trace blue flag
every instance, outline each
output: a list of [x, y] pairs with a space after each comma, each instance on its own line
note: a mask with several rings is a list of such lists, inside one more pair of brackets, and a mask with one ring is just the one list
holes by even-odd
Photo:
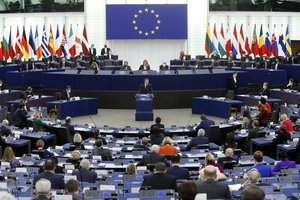
[[106, 35], [107, 39], [187, 39], [187, 4], [142, 4], [140, 5], [106, 5]]

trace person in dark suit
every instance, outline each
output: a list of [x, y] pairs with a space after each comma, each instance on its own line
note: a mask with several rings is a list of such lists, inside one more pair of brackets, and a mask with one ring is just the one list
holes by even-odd
[[27, 109], [25, 104], [21, 103], [17, 109], [13, 114], [13, 121], [15, 126], [21, 129], [25, 128], [25, 126], [26, 128], [28, 123], [27, 116]]
[[124, 61], [124, 64], [121, 69], [122, 70], [131, 72], [132, 70], [130, 66], [128, 65], [128, 61]]
[[[67, 116], [65, 120], [65, 123], [61, 125], [64, 127], [66, 127], [66, 128], [70, 134], [71, 137], [73, 138], [76, 133], [76, 132], [73, 125], [72, 124], [72, 118], [69, 116]], [[71, 142], [70, 140], [69, 142]]]
[[27, 65], [27, 70], [30, 70], [28, 71], [33, 70], [35, 69], [35, 66], [34, 59], [32, 58], [28, 60]]
[[233, 54], [231, 50], [227, 56], [227, 60], [232, 60], [230, 61], [236, 60], [236, 55]]
[[164, 138], [164, 134], [162, 133], [161, 129], [157, 128], [159, 127], [154, 126], [154, 128], [153, 126], [151, 130], [150, 128], [150, 142], [153, 146], [154, 144], [158, 145], [161, 145]]
[[140, 65], [139, 70], [142, 71], [146, 71], [150, 70], [150, 66], [148, 62], [148, 60], [144, 59], [146, 60], [144, 60], [142, 65]]
[[292, 59], [287, 52], [286, 54], [285, 52], [285, 56], [282, 61], [284, 64], [292, 64]]
[[288, 83], [286, 87], [288, 89], [293, 90], [297, 90], [297, 84], [295, 83], [293, 78], [290, 78]]
[[147, 137], [143, 137], [141, 141], [141, 142], [136, 143], [133, 148], [135, 150], [148, 151], [146, 152], [150, 151], [149, 146], [148, 148], [149, 139]]
[[61, 58], [60, 64], [60, 68], [63, 68], [63, 70], [66, 66], [66, 60], [64, 56], [63, 58]]
[[161, 118], [160, 117], [156, 117], [155, 120], [155, 124], [151, 125], [150, 130], [150, 134], [152, 132], [154, 127], [156, 126], [160, 131], [161, 129], [161, 133], [164, 133], [164, 124], [161, 124]]
[[51, 191], [52, 183], [48, 180], [44, 178], [42, 178], [36, 182], [35, 187], [35, 193], [36, 197], [32, 200], [51, 200]]
[[35, 93], [33, 91], [32, 87], [28, 86], [30, 87], [27, 87], [27, 89], [25, 93], [27, 98], [28, 99], [29, 99], [35, 95]]
[[217, 163], [219, 163], [222, 167], [224, 169], [229, 169], [225, 167], [227, 166], [225, 164], [224, 166], [224, 161], [235, 161], [234, 157], [233, 159], [234, 154], [234, 150], [231, 148], [227, 148], [225, 151], [225, 157], [222, 157], [218, 158]]
[[241, 199], [244, 200], [251, 200], [249, 199], [258, 200], [265, 200], [265, 193], [263, 189], [256, 185], [252, 185], [254, 184], [247, 186], [244, 190], [242, 194], [242, 195]]
[[5, 86], [4, 81], [0, 79], [0, 91], [1, 91], [5, 90]]
[[245, 62], [248, 57], [248, 62], [249, 60], [249, 58], [245, 51], [243, 51], [241, 57], [241, 62]]
[[176, 177], [166, 174], [166, 167], [165, 163], [159, 162], [155, 164], [155, 173], [150, 175], [147, 175], [143, 177], [143, 181], [141, 186], [150, 186], [152, 190], [153, 189], [172, 189], [176, 191], [177, 191]]
[[209, 140], [208, 137], [205, 136], [205, 130], [201, 128], [202, 129], [199, 129], [197, 133], [197, 137], [191, 139], [191, 140], [187, 145], [186, 149], [184, 150], [189, 151], [194, 147], [198, 147], [196, 146], [204, 144], [209, 144]]
[[203, 114], [200, 116], [201, 122], [196, 126], [195, 131], [197, 134], [199, 129], [204, 129], [205, 133], [208, 134], [210, 126], [213, 125], [215, 125], [215, 122], [214, 121], [207, 118], [206, 115]]
[[269, 83], [268, 82], [264, 82], [263, 85], [263, 86], [259, 92], [259, 95], [266, 96], [269, 98], [270, 96]]
[[62, 93], [62, 99], [67, 100], [69, 100], [72, 96], [71, 90], [71, 86], [67, 85], [69, 86], [66, 86], [64, 91]]
[[103, 145], [107, 145], [107, 142], [104, 137], [101, 137], [100, 130], [96, 128], [94, 131], [94, 139], [96, 140], [101, 139], [103, 143]]
[[97, 155], [101, 156], [102, 160], [104, 161], [108, 161], [112, 160], [112, 154], [110, 150], [105, 148], [103, 148], [103, 143], [101, 139], [98, 139], [95, 143], [96, 146], [94, 148], [92, 152], [92, 155]]
[[179, 168], [180, 162], [180, 156], [178, 153], [177, 155], [173, 155], [171, 158], [172, 166], [168, 168], [166, 174], [174, 176], [177, 179], [175, 180], [183, 179], [187, 179], [187, 181], [190, 177], [190, 174], [188, 169], [180, 167]]
[[49, 180], [51, 183], [51, 189], [64, 189], [65, 184], [64, 181], [63, 176], [62, 176], [55, 174], [55, 167], [56, 165], [54, 161], [50, 159], [48, 159], [45, 161], [44, 168], [45, 171], [40, 173], [40, 174], [35, 175], [33, 180], [33, 184], [36, 184], [38, 180], [42, 179], [43, 178]]
[[81, 182], [95, 183], [97, 176], [96, 172], [92, 171], [89, 171], [90, 167], [90, 161], [87, 159], [83, 159], [80, 163], [80, 169], [73, 172], [72, 175], [76, 175], [77, 176], [77, 180]]
[[73, 200], [84, 200], [83, 197], [80, 196], [80, 186], [78, 181], [73, 179], [69, 179], [71, 180], [68, 180], [66, 184], [66, 188], [65, 189], [68, 195], [72, 195]]
[[159, 66], [160, 71], [165, 71], [169, 70], [169, 67], [166, 63], [166, 61], [162, 61], [164, 62]]
[[[94, 45], [93, 43], [89, 49], [89, 53], [90, 57], [96, 56], [97, 54], [96, 47], [95, 49]], [[101, 50], [101, 54], [102, 56], [102, 52]]]
[[147, 166], [149, 164], [155, 164], [159, 162], [165, 163], [168, 168], [170, 165], [170, 163], [162, 156], [158, 154], [159, 148], [159, 146], [157, 145], [152, 145], [152, 147], [150, 149], [150, 153], [143, 156], [143, 157], [137, 164], [137, 166]]
[[139, 90], [139, 94], [152, 94], [153, 92], [152, 86], [149, 82], [149, 80], [150, 79], [146, 78], [144, 79], [144, 83], [140, 85]]
[[20, 54], [19, 53], [17, 54], [16, 55], [12, 60], [12, 63], [16, 64], [20, 64], [21, 62]]
[[276, 70], [277, 70], [280, 64], [280, 62], [279, 58], [276, 58], [274, 63], [273, 64], [272, 68]]
[[1, 125], [0, 130], [1, 136], [5, 136], [6, 137], [12, 134], [11, 130], [7, 127], [9, 127], [9, 121], [6, 119], [5, 118], [2, 122], [2, 127]]
[[[53, 156], [47, 159], [51, 159], [55, 164], [55, 173], [58, 174], [56, 173], [61, 174], [65, 174], [64, 169], [65, 168], [59, 165], [58, 164], [58, 158]], [[44, 166], [41, 166], [39, 170], [39, 173], [44, 172]]]
[[42, 153], [41, 159], [46, 159], [54, 156], [54, 153], [51, 152], [46, 149], [44, 149], [45, 144], [43, 140], [39, 139], [36, 143], [36, 147], [38, 151], [39, 149], [39, 152], [43, 152]]
[[237, 79], [237, 72], [233, 72], [232, 76], [230, 76], [228, 84], [228, 90], [232, 90], [234, 93], [235, 95], [237, 88], [238, 84]]
[[287, 144], [287, 141], [290, 140], [291, 140], [291, 134], [287, 132], [286, 126], [282, 126], [282, 124], [277, 132], [276, 130], [276, 135], [277, 135], [273, 140], [273, 144], [277, 146], [277, 144]]
[[206, 193], [207, 195], [207, 199], [231, 199], [231, 194], [228, 186], [226, 183], [220, 182], [216, 180], [217, 176], [217, 171], [215, 167], [211, 165], [209, 165], [205, 167], [204, 170], [205, 181], [202, 182], [198, 181], [197, 180], [196, 185], [198, 193]]
[[101, 56], [105, 56], [105, 59], [109, 54], [110, 50], [111, 49], [107, 47], [107, 44], [104, 44], [104, 46], [101, 50]]
[[252, 125], [253, 128], [249, 130], [248, 135], [245, 141], [244, 148], [246, 152], [249, 152], [250, 148], [250, 143], [251, 139], [256, 138], [258, 137], [258, 133], [262, 130], [261, 129], [259, 126], [259, 121], [257, 120], [253, 120]]

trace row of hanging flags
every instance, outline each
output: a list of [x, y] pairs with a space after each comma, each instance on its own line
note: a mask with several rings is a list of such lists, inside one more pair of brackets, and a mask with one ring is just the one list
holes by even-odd
[[214, 51], [222, 57], [229, 54], [231, 51], [233, 55], [240, 55], [244, 52], [249, 55], [256, 57], [258, 56], [262, 57], [263, 56], [274, 57], [287, 55], [290, 56], [292, 55], [291, 42], [289, 32], [289, 27], [287, 24], [285, 31], [283, 25], [279, 27], [267, 25], [266, 31], [264, 32], [263, 26], [261, 23], [259, 35], [257, 35], [256, 24], [254, 26], [252, 31], [249, 23], [244, 32], [244, 28], [243, 24], [240, 25], [239, 30], [235, 23], [232, 31], [230, 24], [228, 24], [225, 27], [222, 23], [218, 28], [215, 22], [213, 28], [213, 32], [211, 33], [210, 23], [208, 24], [206, 33], [205, 48], [207, 55], [209, 55]]
[[10, 27], [8, 39], [3, 34], [2, 42], [0, 42], [0, 60], [5, 59], [5, 60], [12, 59], [19, 53], [21, 59], [27, 60], [30, 58], [36, 58], [37, 60], [48, 57], [56, 53], [58, 57], [64, 56], [65, 57], [71, 56], [73, 57], [77, 55], [81, 52], [85, 55], [89, 55], [89, 50], [88, 39], [85, 25], [84, 24], [82, 35], [78, 29], [78, 24], [76, 33], [74, 33], [72, 25], [70, 25], [70, 29], [67, 35], [65, 25], [63, 25], [62, 31], [59, 30], [59, 25], [57, 25], [55, 36], [52, 31], [52, 26], [50, 25], [49, 31], [48, 35], [45, 26], [43, 26], [42, 34], [39, 34], [37, 25], [34, 30], [32, 26], [30, 26], [29, 37], [27, 38], [25, 27], [23, 25], [23, 30], [19, 30], [19, 25], [17, 28], [15, 38], [12, 34], [12, 27]]

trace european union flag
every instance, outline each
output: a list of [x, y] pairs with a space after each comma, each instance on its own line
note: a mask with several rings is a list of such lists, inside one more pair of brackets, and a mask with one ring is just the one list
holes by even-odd
[[187, 4], [142, 4], [138, 5], [132, 4], [130, 5], [106, 5], [106, 35], [107, 39], [187, 39]]

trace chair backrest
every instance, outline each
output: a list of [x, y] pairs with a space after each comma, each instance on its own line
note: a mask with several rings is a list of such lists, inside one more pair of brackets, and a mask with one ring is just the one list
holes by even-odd
[[222, 138], [220, 130], [218, 125], [214, 125], [210, 126], [208, 133], [209, 142], [212, 142], [218, 145], [222, 145]]
[[229, 161], [223, 161], [223, 168], [226, 169], [232, 169], [237, 165], [237, 161], [236, 160], [233, 160]]
[[197, 145], [197, 146], [193, 148], [196, 149], [208, 149], [209, 150], [210, 149], [210, 145], [208, 144], [199, 144], [201, 145]]
[[271, 121], [274, 123], [278, 123], [279, 117], [279, 112], [277, 111], [272, 111], [271, 116]]
[[39, 156], [42, 160], [44, 157], [44, 150], [32, 150], [32, 154], [40, 155]]
[[260, 138], [265, 137], [266, 133], [265, 131], [259, 131], [257, 134], [257, 138]]
[[232, 90], [228, 90], [226, 94], [226, 99], [232, 99], [230, 100], [234, 99], [235, 95], [234, 91]]
[[64, 145], [66, 143], [72, 143], [72, 140], [71, 135], [67, 128], [63, 127], [59, 127], [58, 129], [57, 127], [56, 134], [57, 145]]

